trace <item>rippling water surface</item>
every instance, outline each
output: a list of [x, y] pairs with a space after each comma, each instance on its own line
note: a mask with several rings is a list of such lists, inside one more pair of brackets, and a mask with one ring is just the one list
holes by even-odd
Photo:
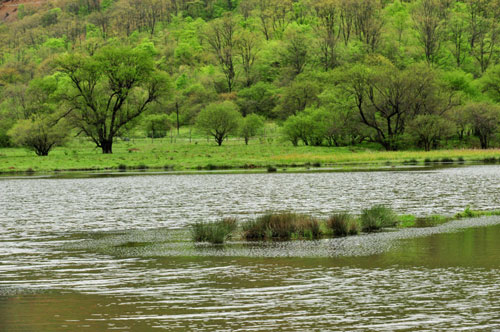
[[[224, 248], [191, 245], [186, 238], [185, 226], [195, 220], [213, 219], [221, 215], [233, 215], [246, 218], [265, 210], [289, 210], [324, 215], [332, 211], [359, 212], [362, 208], [378, 203], [389, 204], [402, 213], [426, 214], [435, 213], [452, 214], [469, 206], [479, 209], [500, 208], [500, 166], [473, 166], [438, 170], [391, 172], [268, 174], [150, 175], [80, 179], [0, 179], [0, 331], [163, 330], [291, 331], [314, 330], [494, 330], [500, 328], [500, 222], [493, 217], [477, 224], [482, 226], [404, 236], [383, 234], [345, 239], [270, 245], [233, 243]], [[346, 248], [358, 254], [342, 256]]]

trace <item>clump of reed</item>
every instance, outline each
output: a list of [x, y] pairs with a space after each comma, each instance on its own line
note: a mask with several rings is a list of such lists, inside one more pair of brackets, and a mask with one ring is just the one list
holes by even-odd
[[237, 222], [236, 218], [224, 218], [219, 220], [211, 222], [197, 222], [191, 225], [191, 235], [194, 242], [208, 242], [214, 244], [221, 244], [230, 238], [232, 232], [234, 232], [237, 226]]
[[360, 218], [362, 229], [365, 232], [374, 232], [386, 227], [392, 227], [396, 225], [397, 221], [397, 216], [391, 208], [381, 205], [376, 205], [368, 209], [364, 209]]
[[247, 222], [243, 226], [243, 237], [249, 240], [265, 240], [272, 239], [287, 240], [294, 238], [316, 239], [321, 237], [322, 232], [318, 220], [310, 216], [299, 214], [286, 212], [284, 213], [269, 213]]
[[327, 219], [326, 224], [328, 228], [332, 230], [333, 235], [336, 236], [341, 237], [349, 235], [355, 235], [359, 234], [360, 230], [360, 225], [358, 220], [351, 215], [347, 213], [337, 213], [332, 215]]

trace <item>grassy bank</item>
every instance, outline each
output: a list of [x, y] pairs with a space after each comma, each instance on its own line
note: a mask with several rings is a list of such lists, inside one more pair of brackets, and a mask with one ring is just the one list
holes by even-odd
[[262, 167], [329, 166], [353, 164], [364, 164], [381, 165], [385, 163], [404, 164], [462, 162], [500, 162], [500, 149], [480, 150], [473, 149], [422, 151], [381, 151], [372, 146], [332, 148], [328, 147], [294, 146], [274, 140], [252, 140], [247, 147], [242, 140], [232, 139], [226, 142], [220, 147], [205, 139], [198, 139], [193, 141], [166, 138], [153, 141], [149, 139], [136, 139], [129, 141], [118, 141], [113, 145], [114, 154], [104, 155], [90, 142], [83, 140], [74, 140], [68, 146], [56, 148], [46, 157], [38, 157], [33, 152], [19, 148], [0, 148], [0, 172], [23, 172], [27, 171], [44, 172], [58, 170], [91, 170], [162, 169], [188, 170], [205, 169], [229, 169]]
[[238, 221], [233, 218], [226, 218], [213, 222], [198, 222], [192, 225], [191, 230], [193, 242], [209, 242], [215, 244], [221, 244], [230, 238], [248, 240], [272, 241], [277, 240], [309, 240], [349, 236], [380, 231], [387, 228], [397, 228], [434, 227], [450, 221], [466, 218], [474, 218], [485, 216], [500, 215], [500, 210], [483, 211], [473, 210], [467, 207], [463, 212], [458, 213], [453, 216], [433, 215], [422, 217], [417, 217], [413, 215], [398, 215], [390, 208], [378, 204], [370, 208], [363, 210], [362, 214], [358, 216], [342, 213], [333, 214], [326, 219], [318, 218], [307, 215], [287, 212], [283, 213], [268, 213], [251, 220], [239, 223], [241, 227], [237, 227]]

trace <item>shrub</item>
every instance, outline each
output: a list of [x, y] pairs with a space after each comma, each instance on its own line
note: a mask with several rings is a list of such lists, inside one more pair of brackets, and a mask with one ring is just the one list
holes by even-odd
[[232, 232], [236, 229], [237, 224], [237, 220], [234, 218], [226, 218], [213, 222], [198, 222], [194, 223], [191, 227], [191, 233], [193, 241], [198, 242], [209, 242], [215, 244], [221, 244], [225, 242], [230, 236]]
[[371, 208], [363, 210], [361, 217], [361, 223], [363, 231], [368, 232], [373, 232], [385, 227], [390, 227], [395, 225], [397, 221], [397, 216], [391, 208], [386, 207], [382, 205], [376, 205]]
[[267, 168], [267, 172], [272, 173], [277, 172], [277, 168], [273, 166], [268, 166]]

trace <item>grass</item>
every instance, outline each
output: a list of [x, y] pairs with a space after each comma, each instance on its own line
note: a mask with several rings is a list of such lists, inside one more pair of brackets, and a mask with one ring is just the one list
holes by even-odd
[[500, 215], [500, 210], [481, 211], [477, 210], [471, 210], [468, 206], [463, 212], [457, 213], [454, 217], [455, 219], [468, 218], [474, 218], [484, 216], [496, 216]]
[[380, 205], [376, 205], [368, 209], [364, 209], [360, 218], [361, 225], [364, 232], [370, 232], [377, 231], [383, 228], [396, 226], [398, 220], [397, 216], [391, 208]]
[[191, 225], [191, 232], [192, 238], [194, 242], [208, 242], [214, 244], [221, 244], [225, 242], [231, 235], [237, 227], [237, 222], [235, 218], [224, 218], [214, 222], [197, 222]]
[[490, 162], [500, 159], [500, 149], [480, 150], [437, 150], [428, 152], [420, 151], [381, 151], [374, 145], [351, 147], [324, 147], [302, 146], [295, 147], [288, 143], [275, 139], [271, 141], [252, 139], [247, 147], [241, 139], [232, 138], [219, 147], [214, 143], [203, 138], [189, 140], [183, 137], [176, 139], [165, 138], [152, 141], [149, 139], [132, 139], [128, 141], [118, 140], [113, 147], [114, 154], [104, 155], [91, 142], [80, 138], [74, 139], [65, 147], [55, 148], [47, 157], [38, 157], [33, 152], [20, 148], [0, 148], [0, 173], [24, 172], [29, 169], [35, 172], [48, 172], [56, 170], [107, 170], [148, 169], [189, 170], [242, 169], [261, 168], [272, 172], [279, 167], [312, 167], [339, 165], [377, 165], [438, 163], [444, 160], [452, 160], [456, 162]]
[[331, 229], [334, 236], [341, 237], [349, 235], [357, 235], [360, 231], [360, 227], [359, 220], [356, 219], [351, 215], [347, 213], [338, 213], [332, 215], [327, 219], [326, 223], [328, 228]]
[[[463, 218], [472, 218], [486, 216], [500, 215], [500, 210], [481, 211], [472, 210], [468, 207], [462, 212], [452, 216], [432, 215], [424, 217], [417, 217], [413, 215], [397, 215], [391, 208], [380, 205], [376, 205], [363, 211], [360, 216], [354, 216], [347, 213], [340, 213], [332, 214], [328, 219], [319, 219], [308, 215], [289, 212], [275, 213], [268, 213], [251, 220], [247, 221], [242, 224], [240, 238], [247, 240], [312, 240], [327, 237], [343, 237], [358, 234], [362, 231], [366, 233], [383, 230], [388, 227], [408, 228], [429, 227], [434, 227], [444, 223]], [[214, 222], [198, 222], [191, 225], [191, 233], [193, 242], [206, 242], [214, 244], [222, 244], [234, 234], [237, 228], [237, 220], [233, 218], [224, 218]]]
[[293, 238], [296, 239], [316, 239], [321, 237], [322, 233], [319, 221], [313, 217], [305, 215], [286, 212], [284, 213], [269, 213], [247, 222], [243, 226], [243, 237], [248, 240], [267, 240], [271, 239], [288, 240]]

